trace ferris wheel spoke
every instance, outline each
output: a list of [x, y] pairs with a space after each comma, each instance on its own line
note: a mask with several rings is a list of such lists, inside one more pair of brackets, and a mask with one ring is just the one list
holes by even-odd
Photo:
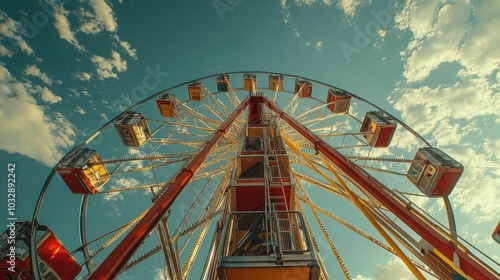
[[[305, 224], [308, 232], [311, 237], [312, 241], [314, 247], [316, 252], [318, 252], [318, 259], [320, 270], [320, 277], [323, 279], [330, 279], [328, 273], [321, 256], [321, 251], [317, 243], [317, 241], [315, 235], [314, 235], [309, 222], [308, 219], [305, 219]], [[296, 200], [296, 205], [297, 209], [301, 212], [305, 212], [304, 211], [300, 202]]]
[[[185, 104], [182, 104], [184, 111], [185, 109], [184, 113], [188, 116], [192, 117], [193, 119], [197, 119], [204, 122], [205, 126], [214, 128], [219, 126], [220, 124], [220, 122], [208, 117], [207, 117], [193, 109]], [[209, 126], [207, 123], [208, 123], [214, 126]]]
[[223, 108], [226, 113], [226, 117], [227, 116], [232, 113], [232, 110], [231, 110], [220, 100], [213, 94], [211, 93], [209, 89], [205, 88], [209, 96], [215, 100], [221, 108]]
[[332, 188], [331, 184], [321, 181], [308, 175], [307, 174], [295, 171], [294, 174], [295, 177], [303, 181], [319, 188], [327, 191], [331, 193], [340, 197], [346, 198], [346, 195], [342, 192], [338, 186], [335, 186], [335, 188]]
[[319, 114], [317, 115], [321, 114], [320, 110], [325, 109], [325, 107], [329, 105], [329, 103], [326, 104], [322, 103], [318, 103], [317, 105], [312, 107], [312, 108], [304, 110], [305, 111], [294, 116], [295, 119], [299, 121], [303, 120], [314, 113]]
[[115, 176], [127, 174], [144, 171], [149, 170], [151, 170], [162, 166], [169, 165], [175, 163], [186, 161], [190, 159], [192, 157], [184, 157], [186, 158], [181, 158], [173, 160], [168, 160], [161, 162], [163, 163], [156, 164], [149, 166], [139, 167], [134, 169], [121, 171], [122, 172], [116, 172], [110, 173]]
[[[227, 83], [229, 91], [228, 90], [227, 95], [229, 98], [235, 109], [241, 102], [238, 97], [234, 89], [231, 85], [230, 81], [225, 77], [226, 78], [224, 78]], [[229, 94], [230, 93], [232, 94]]]
[[[91, 255], [90, 254], [90, 259], [92, 259], [102, 251], [118, 239], [124, 234], [136, 223], [143, 217], [144, 217], [147, 212], [151, 207], [149, 207], [145, 210], [138, 216], [133, 219], [128, 223], [120, 228], [119, 231], [101, 245], [100, 247], [93, 251]], [[86, 260], [86, 262], [88, 261], [90, 260]]]
[[328, 161], [328, 159], [322, 155], [324, 160], [325, 165], [327, 166], [330, 171], [337, 179], [344, 190], [348, 193], [350, 198], [354, 203], [358, 209], [360, 209], [363, 214], [391, 246], [393, 249], [405, 264], [409, 270], [413, 273], [416, 278], [421, 279], [425, 279], [421, 272], [419, 271], [406, 255], [392, 239], [380, 225], [372, 215], [366, 210], [370, 208], [361, 203], [361, 200], [349, 189], [345, 183], [340, 177], [339, 175]]
[[[200, 211], [198, 219], [204, 212], [199, 210], [201, 209], [209, 210], [207, 208], [209, 204], [212, 199], [220, 199], [217, 196], [219, 190], [220, 192], [220, 185], [215, 188], [212, 193], [207, 202], [206, 201], [207, 205], [201, 205], [202, 200], [205, 196], [215, 178], [214, 176], [210, 177], [205, 185], [188, 209], [183, 209], [188, 211], [184, 215], [184, 217], [177, 228], [177, 230], [183, 230], [190, 219], [194, 211]], [[178, 240], [177, 234], [178, 233], [174, 233], [174, 238]], [[188, 226], [191, 227], [193, 226]]]
[[311, 210], [315, 219], [321, 230], [330, 248], [336, 259], [338, 264], [343, 272], [346, 279], [352, 279], [341, 257], [341, 256], [333, 242], [330, 236], [326, 230], [316, 210], [312, 207], [313, 203], [310, 199], [300, 182], [297, 182], [297, 185], [301, 191], [305, 199], [307, 204]]
[[205, 223], [199, 233], [189, 254], [188, 258], [184, 264], [183, 268], [182, 269], [182, 279], [186, 279], [189, 274], [194, 263], [194, 259], [195, 259], [208, 232], [208, 229], [210, 225], [210, 222], [205, 222]]

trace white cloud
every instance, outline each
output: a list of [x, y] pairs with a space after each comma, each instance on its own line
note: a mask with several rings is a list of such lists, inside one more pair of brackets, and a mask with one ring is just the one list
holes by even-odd
[[164, 269], [159, 268], [155, 268], [154, 273], [155, 271], [155, 278], [153, 279], [158, 280], [166, 280], [167, 278], [166, 279], [165, 274], [163, 270]]
[[369, 4], [371, 3], [371, 0], [365, 1], [367, 0], [339, 0], [337, 4], [338, 7], [349, 17], [353, 17], [356, 13], [356, 12], [360, 5], [364, 4], [365, 2]]
[[87, 81], [91, 79], [91, 77], [92, 77], [90, 73], [84, 72], [76, 72], [75, 74], [74, 72], [72, 76], [76, 79], [83, 81]]
[[490, 155], [491, 159], [496, 160], [500, 160], [500, 152], [499, 154], [500, 148], [500, 139], [490, 140], [492, 139], [485, 139], [484, 142], [483, 146], [485, 151], [487, 155]]
[[113, 37], [127, 53], [128, 55], [136, 60], [137, 60], [136, 49], [133, 48], [129, 42], [123, 41], [119, 38], [119, 36], [115, 34]]
[[127, 69], [127, 65], [126, 61], [122, 59], [119, 53], [112, 51], [112, 58], [108, 59], [102, 57], [97, 55], [92, 55], [91, 61], [95, 64], [96, 68], [96, 72], [99, 79], [112, 78], [117, 78], [117, 74], [113, 71], [115, 70], [119, 72], [123, 72]]
[[119, 41], [120, 44], [127, 53], [130, 56], [135, 59], [137, 59], [136, 50], [137, 49], [132, 48], [131, 44], [125, 41]]
[[71, 26], [69, 20], [67, 19], [68, 11], [66, 11], [62, 5], [57, 5], [59, 6], [54, 6], [54, 16], [55, 20], [54, 24], [59, 34], [60, 38], [65, 40], [74, 46], [80, 51], [85, 51], [84, 46], [80, 45], [78, 41], [75, 37], [75, 33], [71, 30]]
[[115, 32], [118, 26], [113, 12], [111, 8], [106, 1], [102, 0], [93, 0], [89, 1], [94, 13], [91, 13], [84, 10], [79, 11], [81, 16], [86, 19], [86, 22], [81, 25], [80, 29], [81, 31], [88, 34], [96, 34], [104, 30], [111, 32]]
[[29, 55], [33, 54], [33, 50], [24, 39], [23, 37], [26, 33], [23, 28], [21, 23], [16, 21], [11, 18], [4, 12], [0, 9], [0, 36], [1, 42], [9, 42], [8, 46], [0, 45], [0, 56], [6, 56], [10, 57], [19, 50]]
[[41, 95], [42, 100], [46, 102], [51, 104], [58, 103], [63, 100], [62, 99], [62, 98], [56, 95], [49, 89], [47, 87], [35, 86], [35, 88]]
[[300, 6], [301, 5], [305, 4], [306, 5], [311, 6], [317, 1], [313, 0], [295, 0], [295, 3]]
[[457, 62], [462, 65], [465, 71], [463, 75], [484, 77], [494, 73], [500, 66], [500, 51], [498, 47], [500, 40], [499, 36], [492, 36], [500, 27], [500, 19], [492, 11], [500, 10], [500, 1], [481, 1], [471, 5], [469, 1], [465, 0], [444, 4], [444, 1], [418, 1], [408, 1], [403, 10], [395, 16], [397, 28], [410, 31], [414, 37], [403, 54], [407, 58], [405, 67], [404, 76], [408, 82], [419, 82], [428, 77], [432, 71], [447, 62]]
[[300, 33], [298, 29], [295, 25], [294, 21], [292, 19], [292, 14], [290, 10], [290, 6], [288, 5], [286, 0], [281, 0], [281, 11], [284, 16], [284, 20], [283, 18], [285, 24], [288, 24], [294, 34], [295, 37], [300, 37]]
[[361, 275], [357, 275], [354, 279], [353, 277], [353, 280], [373, 280], [373, 278], [367, 277]]
[[[139, 185], [139, 182], [134, 178], [122, 178], [118, 179], [114, 178], [109, 182], [108, 181], [109, 187], [112, 190], [119, 190], [133, 187]], [[107, 202], [114, 202], [119, 200], [122, 201], [124, 200], [123, 194], [121, 192], [117, 191], [118, 192], [112, 192], [106, 193], [103, 195], [103, 199]]]
[[498, 213], [500, 213], [500, 190], [497, 185], [500, 185], [500, 175], [498, 171], [500, 168], [500, 162], [491, 160], [486, 157], [486, 152], [479, 148], [466, 146], [452, 149], [446, 151], [465, 166], [465, 170], [457, 186], [454, 190], [450, 198], [454, 206], [458, 208], [461, 212], [473, 217], [474, 222], [494, 221], [498, 221]]
[[[414, 275], [407, 267], [399, 257], [393, 257], [386, 263], [378, 266], [372, 275], [369, 276], [357, 275], [356, 278], [352, 278], [355, 280], [384, 280], [388, 279], [407, 280], [413, 280], [417, 278]], [[421, 271], [424, 277], [429, 277], [429, 279], [434, 278], [427, 274]]]
[[412, 280], [416, 278], [409, 270], [403, 262], [399, 258], [393, 257], [395, 258], [390, 259], [387, 264], [379, 265], [376, 270], [373, 274], [373, 280], [391, 279], [408, 280]]
[[[17, 81], [1, 63], [0, 65], [0, 118], [9, 121], [4, 122], [0, 131], [0, 149], [4, 150], [9, 153], [17, 153], [34, 159], [48, 166], [52, 166], [57, 163], [64, 154], [67, 149], [74, 145], [75, 129], [73, 125], [60, 113], [52, 111], [49, 114], [46, 107], [39, 104], [33, 96], [31, 91], [37, 87], [29, 83], [22, 83]], [[50, 101], [55, 97], [45, 97]]]
[[377, 32], [380, 37], [382, 41], [385, 40], [386, 36], [388, 31], [383, 29], [379, 29]]
[[6, 56], [11, 57], [13, 56], [13, 52], [4, 46], [2, 45], [0, 45], [0, 56]]
[[84, 115], [82, 114], [86, 114], [86, 112], [83, 108], [82, 109], [79, 105], [74, 111], [79, 114]]
[[111, 32], [115, 32], [117, 25], [113, 12], [111, 8], [106, 2], [105, 0], [91, 0], [90, 2], [98, 18], [104, 25], [106, 30]]
[[436, 139], [445, 142], [441, 144], [460, 144], [465, 135], [459, 131], [460, 127], [450, 123], [454, 119], [471, 120], [479, 116], [498, 115], [499, 113], [497, 108], [500, 108], [500, 100], [494, 97], [499, 93], [491, 89], [486, 78], [477, 78], [458, 82], [450, 86], [443, 85], [433, 88], [426, 86], [416, 88], [406, 87], [397, 88], [389, 98], [389, 101], [394, 104], [395, 109], [399, 110], [407, 124], [421, 134], [428, 135], [439, 133], [445, 136], [445, 134], [451, 134], [456, 136], [455, 140], [449, 139]]
[[39, 78], [45, 83], [49, 85], [53, 84], [52, 83], [52, 79], [46, 74], [41, 72], [39, 68], [35, 65], [28, 65], [23, 72], [26, 75], [34, 76]]
[[320, 52], [322, 49], [324, 45], [325, 44], [321, 41], [317, 41], [315, 45], [315, 49]]

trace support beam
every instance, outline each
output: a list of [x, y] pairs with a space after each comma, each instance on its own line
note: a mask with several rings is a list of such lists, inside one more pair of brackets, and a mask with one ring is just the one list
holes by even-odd
[[430, 224], [415, 214], [403, 204], [396, 200], [383, 184], [378, 181], [365, 172], [300, 123], [286, 113], [264, 96], [263, 101], [270, 109], [276, 113], [293, 128], [314, 145], [314, 149], [325, 156], [349, 178], [369, 193], [389, 210], [397, 215], [400, 220], [401, 220], [449, 260], [453, 260], [454, 254], [458, 256], [460, 267], [465, 273], [475, 279], [496, 279], [500, 278], [499, 274], [482, 264], [481, 261], [474, 256], [456, 247], [454, 242], [445, 237]]
[[195, 157], [191, 159], [175, 178], [172, 179], [170, 187], [158, 198], [147, 213], [117, 246], [97, 269], [95, 272], [90, 275], [89, 280], [112, 279], [117, 277], [122, 269], [147, 237], [149, 232], [154, 229], [161, 219], [190, 180], [200, 165], [204, 162], [211, 150], [226, 133], [234, 121], [244, 109], [248, 106], [249, 98], [246, 98], [224, 122], [214, 132], [211, 137]]

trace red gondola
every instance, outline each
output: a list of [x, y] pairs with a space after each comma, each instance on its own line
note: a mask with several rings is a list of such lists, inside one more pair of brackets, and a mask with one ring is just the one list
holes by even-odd
[[370, 146], [375, 147], [387, 147], [389, 146], [393, 136], [396, 129], [396, 122], [392, 119], [381, 112], [374, 111], [372, 112], [367, 112], [365, 116], [361, 127], [360, 132], [369, 132], [369, 134], [365, 134], [364, 136], [367, 140]]
[[341, 90], [335, 89], [329, 89], [327, 96], [328, 109], [334, 113], [340, 114], [343, 113], [348, 113], [352, 96], [349, 94]]
[[[0, 236], [0, 256], [3, 256], [0, 262], [0, 279], [32, 279], [33, 276], [30, 267], [30, 251], [29, 247], [30, 241], [30, 232], [31, 222], [19, 222], [9, 226], [7, 230]], [[81, 267], [60, 241], [48, 227], [44, 226], [39, 226], [37, 230], [37, 247], [39, 271], [42, 279], [50, 279], [73, 280], [80, 273]], [[8, 269], [12, 267], [16, 267], [13, 269]]]
[[243, 80], [244, 82], [243, 87], [244, 85], [244, 90], [252, 91], [255, 87], [256, 89], [257, 79], [255, 74], [247, 73], [243, 75]]
[[94, 150], [86, 148], [76, 150], [66, 156], [57, 169], [57, 171], [72, 192], [78, 194], [94, 194], [110, 179], [110, 175], [104, 165], [99, 163], [101, 159], [98, 153]]
[[500, 244], [500, 222], [499, 222], [496, 227], [492, 235], [493, 239], [499, 244]]
[[295, 94], [298, 94], [299, 98], [300, 97], [310, 98], [312, 95], [312, 83], [308, 81], [296, 79], [295, 82]]
[[176, 117], [178, 112], [177, 111], [177, 104], [176, 100], [175, 95], [165, 93], [158, 99], [156, 101], [160, 114], [164, 117]]
[[407, 176], [412, 183], [414, 183], [421, 192], [430, 197], [437, 197], [448, 196], [452, 191], [458, 180], [463, 172], [463, 165], [446, 154], [437, 148], [426, 147], [418, 150], [414, 159], [416, 162], [412, 163], [407, 173]]
[[190, 98], [191, 101], [197, 101], [201, 102], [203, 98], [203, 84], [195, 81], [190, 85], [188, 87], [188, 91]]
[[284, 79], [282, 75], [269, 75], [269, 89], [273, 91], [282, 91], [284, 88]]

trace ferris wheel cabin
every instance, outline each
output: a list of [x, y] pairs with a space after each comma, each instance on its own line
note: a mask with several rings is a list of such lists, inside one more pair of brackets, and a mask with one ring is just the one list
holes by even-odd
[[[33, 279], [30, 266], [30, 236], [31, 222], [17, 222], [6, 230], [0, 237], [0, 254], [1, 258], [0, 265], [0, 279], [12, 280], [17, 279]], [[37, 247], [39, 271], [43, 280], [50, 280], [54, 279], [69, 280], [75, 279], [81, 270], [80, 266], [70, 253], [66, 249], [61, 242], [47, 226], [39, 226], [37, 230]], [[15, 272], [9, 270], [13, 263], [15, 267]], [[12, 244], [15, 240], [15, 246]]]
[[201, 102], [203, 97], [203, 84], [200, 82], [195, 81], [195, 82], [188, 86], [188, 90], [189, 96], [191, 101], [197, 101]]
[[284, 87], [284, 79], [282, 75], [269, 75], [269, 89], [275, 91], [282, 91]]
[[230, 76], [228, 75], [220, 75], [216, 80], [217, 86], [217, 90], [220, 92], [228, 92], [229, 90]]
[[310, 98], [312, 95], [312, 83], [308, 81], [297, 79], [295, 81], [295, 89], [294, 93], [300, 97], [303, 98]]
[[94, 194], [111, 178], [104, 164], [100, 164], [101, 158], [97, 152], [88, 148], [76, 150], [66, 156], [57, 169], [57, 171], [68, 187], [73, 193], [80, 194]]
[[345, 113], [349, 113], [349, 109], [352, 96], [349, 94], [341, 90], [337, 89], [329, 89], [328, 92], [327, 96], [327, 100], [326, 102], [329, 110], [334, 113], [339, 114]]
[[373, 111], [371, 112], [367, 112], [361, 125], [360, 132], [367, 132], [364, 136], [368, 142], [371, 147], [387, 147], [389, 146], [393, 136], [396, 129], [397, 123], [391, 118], [380, 111]]
[[458, 180], [463, 172], [463, 165], [458, 162], [442, 151], [436, 148], [426, 147], [418, 150], [415, 156], [414, 161], [411, 165], [407, 173], [408, 179], [424, 194], [429, 197], [439, 197], [448, 196], [452, 191]]
[[255, 74], [249, 73], [245, 73], [243, 76], [243, 86], [244, 90], [252, 91], [257, 84], [257, 78]]
[[176, 117], [177, 115], [177, 104], [175, 96], [176, 95], [165, 93], [158, 99], [156, 101], [161, 116], [166, 117]]
[[499, 244], [500, 244], [500, 222], [499, 222], [496, 227], [492, 235], [493, 239]]
[[150, 140], [152, 136], [149, 126], [143, 114], [131, 111], [127, 111], [119, 117], [116, 121], [114, 125], [117, 132], [122, 142], [125, 146], [135, 147], [139, 147], [143, 146], [146, 142]]

